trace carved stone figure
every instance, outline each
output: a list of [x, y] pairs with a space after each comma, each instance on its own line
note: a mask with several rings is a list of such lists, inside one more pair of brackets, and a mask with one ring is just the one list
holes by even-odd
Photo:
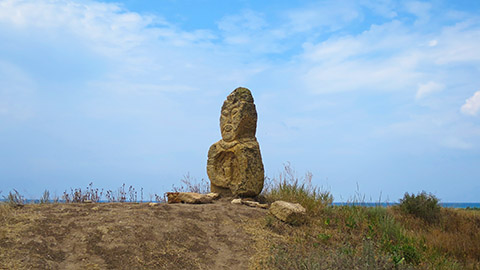
[[264, 169], [261, 157], [259, 145], [255, 137], [257, 120], [257, 114], [253, 98], [250, 91], [246, 88], [239, 87], [232, 92], [223, 103], [220, 119], [220, 126], [222, 139], [211, 146], [208, 153], [207, 169], [207, 173], [211, 183], [211, 192], [219, 193], [224, 196], [256, 197], [263, 189], [264, 179]]

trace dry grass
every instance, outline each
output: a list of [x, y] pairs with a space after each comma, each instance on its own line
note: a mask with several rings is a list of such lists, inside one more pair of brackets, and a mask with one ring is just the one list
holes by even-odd
[[409, 215], [406, 215], [397, 209], [391, 209], [397, 220], [404, 225], [409, 234], [424, 241], [425, 245], [429, 247], [428, 256], [436, 260], [443, 257], [450, 258], [461, 264], [466, 268], [473, 269], [480, 269], [480, 215], [475, 211], [471, 211], [460, 209], [454, 209], [444, 208], [440, 210], [439, 220], [435, 223], [426, 222], [420, 218]]
[[271, 217], [267, 216], [257, 233], [264, 236], [256, 238], [263, 243], [257, 244], [259, 254], [254, 269], [436, 269], [480, 269], [480, 211], [472, 211], [457, 209], [446, 209], [437, 207], [438, 200], [427, 194], [409, 195], [407, 199], [408, 206], [402, 210], [400, 206], [392, 207], [365, 207], [353, 205], [331, 206], [331, 195], [311, 185], [311, 174], [307, 174], [303, 179], [296, 178], [293, 170], [287, 165], [278, 180], [273, 180], [264, 194], [267, 201], [282, 200], [299, 203], [306, 207], [309, 215], [308, 222], [300, 226], [287, 225]]
[[479, 246], [480, 241], [479, 237], [478, 216], [472, 215], [463, 210], [442, 209], [441, 219], [445, 221], [436, 225], [432, 225], [419, 218], [408, 216], [393, 208], [348, 206], [332, 206], [324, 208], [323, 212], [308, 223], [300, 226], [290, 226], [270, 217], [265, 218], [259, 231], [264, 231], [264, 237], [257, 237], [262, 243], [256, 245], [264, 247], [258, 251], [268, 255], [257, 259], [256, 269], [480, 269]]
[[210, 192], [210, 186], [209, 182], [202, 178], [199, 182], [196, 178], [191, 177], [189, 173], [188, 173], [180, 180], [182, 184], [178, 187], [174, 185], [172, 186], [173, 192], [193, 192], [202, 194], [206, 194]]
[[333, 200], [332, 194], [317, 187], [312, 184], [312, 173], [307, 172], [303, 178], [297, 177], [294, 169], [287, 163], [284, 167], [284, 172], [280, 173], [277, 179], [267, 179], [265, 185], [264, 189], [261, 195], [264, 197], [267, 203], [271, 203], [277, 200], [281, 200], [295, 203], [299, 203], [306, 208], [309, 217], [317, 216], [326, 206], [331, 204]]
[[[427, 195], [417, 200], [417, 196], [409, 195], [410, 207], [416, 211], [406, 211], [400, 206], [388, 207], [364, 207], [356, 205], [333, 206], [331, 193], [318, 188], [312, 184], [312, 175], [308, 173], [302, 178], [298, 177], [288, 164], [278, 178], [266, 183], [266, 187], [262, 195], [267, 202], [281, 200], [300, 203], [307, 209], [308, 218], [306, 223], [294, 226], [283, 223], [268, 214], [263, 218], [254, 217], [241, 225], [255, 241], [254, 246], [248, 246], [256, 251], [250, 262], [250, 268], [255, 269], [444, 269], [480, 269], [480, 211], [459, 209], [437, 208], [436, 203], [424, 204], [422, 202], [432, 202]], [[39, 218], [42, 212], [37, 212], [35, 207], [27, 205], [23, 207], [24, 199], [18, 192], [11, 192], [6, 203], [0, 204], [0, 239], [8, 239], [0, 242], [0, 261], [7, 263], [7, 269], [22, 269], [21, 260], [15, 261], [8, 259], [13, 256], [26, 257], [30, 251], [11, 248], [15, 245], [22, 246], [14, 241], [29, 232], [37, 232], [36, 224], [55, 224], [47, 214], [44, 218]], [[86, 190], [72, 189], [68, 195], [79, 202], [100, 200], [103, 190], [94, 189], [92, 183]], [[209, 191], [208, 183], [203, 179], [199, 182], [186, 175], [178, 188], [174, 187], [175, 191], [187, 191], [205, 193]], [[137, 192], [132, 187], [127, 190], [124, 185], [108, 200], [116, 202], [137, 201]], [[93, 205], [84, 209], [81, 215], [73, 210], [77, 204], [69, 204], [76, 221], [80, 215], [85, 221], [89, 221], [88, 216], [98, 211], [92, 212]], [[112, 259], [119, 254], [104, 253], [106, 260]], [[40, 202], [49, 202], [49, 194], [45, 192]], [[158, 260], [145, 255], [144, 259], [153, 262]], [[149, 218], [155, 217], [150, 210], [145, 210]], [[61, 205], [49, 204], [42, 207], [56, 207]], [[429, 206], [419, 209], [415, 204]], [[146, 254], [151, 251], [148, 247], [144, 247]], [[99, 247], [92, 245], [92, 253]], [[25, 208], [33, 209], [26, 215]], [[436, 211], [432, 219], [431, 208]], [[97, 212], [97, 218], [105, 218]], [[36, 243], [29, 241], [33, 249]], [[65, 202], [74, 202], [71, 198]], [[111, 204], [119, 207], [125, 205]], [[115, 260], [109, 263], [114, 266]], [[89, 243], [97, 239], [91, 238]], [[122, 240], [123, 235], [116, 240]], [[146, 240], [151, 236], [145, 235]]]

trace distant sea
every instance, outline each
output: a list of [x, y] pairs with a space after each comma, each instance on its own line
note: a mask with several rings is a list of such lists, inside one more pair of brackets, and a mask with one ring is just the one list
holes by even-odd
[[[369, 207], [381, 206], [384, 207], [396, 205], [399, 203], [389, 203], [385, 202], [379, 203], [364, 202], [360, 203], [346, 202], [334, 202], [333, 205], [353, 205]], [[444, 203], [440, 202], [441, 207], [456, 208], [468, 208], [466, 207], [475, 208], [480, 208], [480, 203], [450, 203], [446, 202]]]

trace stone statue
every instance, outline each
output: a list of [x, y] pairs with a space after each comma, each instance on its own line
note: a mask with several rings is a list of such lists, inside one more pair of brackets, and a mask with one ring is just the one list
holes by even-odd
[[208, 153], [207, 169], [207, 173], [211, 183], [211, 191], [226, 196], [255, 197], [262, 191], [264, 182], [264, 169], [261, 157], [259, 145], [255, 137], [257, 120], [257, 112], [251, 92], [246, 88], [239, 87], [232, 92], [224, 102], [221, 110], [220, 125], [222, 139], [211, 146]]

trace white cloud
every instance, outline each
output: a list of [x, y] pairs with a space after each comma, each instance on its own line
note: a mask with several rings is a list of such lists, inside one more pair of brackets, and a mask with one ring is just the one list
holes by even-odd
[[251, 31], [260, 30], [266, 26], [266, 22], [264, 19], [262, 14], [251, 10], [246, 10], [236, 15], [224, 16], [218, 23], [219, 29], [225, 31], [229, 32], [236, 31], [234, 32], [241, 31]]
[[138, 48], [152, 42], [162, 42], [177, 46], [185, 46], [207, 42], [215, 37], [206, 30], [197, 30], [188, 32], [180, 30], [160, 17], [140, 14], [123, 9], [118, 3], [104, 3], [93, 1], [83, 1], [75, 2], [63, 0], [55, 1], [22, 1], [8, 0], [0, 3], [0, 21], [19, 31], [41, 32], [45, 39], [73, 37], [77, 37], [77, 42], [82, 42], [94, 50], [109, 56], [118, 57], [121, 53]]
[[[19, 1], [9, 0], [0, 2], [0, 35], [4, 31], [9, 35], [29, 38], [20, 39], [15, 36], [12, 40], [30, 50], [32, 55], [41, 55], [43, 51], [35, 52], [39, 47], [35, 44], [41, 44], [55, 55], [62, 55], [63, 51], [73, 47], [75, 52], [68, 55], [69, 61], [60, 61], [65, 68], [75, 65], [75, 61], [86, 53], [91, 55], [91, 65], [101, 70], [96, 72], [93, 81], [88, 81], [88, 86], [97, 87], [103, 85], [114, 85], [116, 91], [143, 91], [147, 92], [162, 91], [173, 91], [173, 89], [207, 89], [217, 91], [228, 85], [239, 85], [263, 70], [264, 63], [251, 55], [251, 49], [243, 53], [233, 52], [225, 44], [229, 42], [224, 39], [220, 45], [213, 44], [218, 37], [211, 30], [199, 29], [185, 31], [157, 16], [140, 14], [126, 10], [120, 5], [115, 3], [104, 3], [93, 1], [68, 1], [64, 0], [52, 1], [43, 0], [33, 1]], [[241, 26], [249, 27], [254, 32], [263, 26], [258, 14], [246, 12], [246, 20]], [[55, 80], [56, 74], [52, 72], [46, 80]], [[4, 51], [6, 55], [16, 55], [15, 50], [12, 46], [11, 53]], [[260, 46], [264, 46], [265, 40], [254, 40]], [[224, 25], [224, 29], [235, 27], [235, 20], [230, 26]], [[240, 44], [247, 49], [248, 45]]]
[[417, 24], [415, 25], [427, 23], [430, 18], [430, 11], [432, 7], [431, 3], [426, 2], [416, 1], [410, 1], [405, 3], [405, 7], [408, 12], [411, 13], [417, 17], [416, 23]]
[[416, 51], [420, 47], [414, 43], [421, 37], [415, 34], [408, 33], [407, 29], [397, 20], [383, 25], [373, 25], [369, 30], [354, 36], [346, 36], [338, 38], [332, 38], [318, 44], [305, 44], [305, 51], [302, 56], [303, 78], [306, 85], [311, 91], [317, 93], [362, 90], [368, 91], [375, 90], [402, 90], [415, 85], [417, 80], [421, 78], [421, 73], [416, 68], [422, 56]]
[[319, 28], [325, 31], [334, 31], [340, 29], [348, 23], [354, 20], [359, 19], [361, 15], [357, 7], [354, 2], [345, 1], [341, 2], [335, 1], [322, 1], [311, 4], [307, 7], [300, 8], [289, 11], [286, 14], [288, 22], [285, 26], [292, 32], [308, 32]]
[[480, 50], [478, 50], [478, 44], [480, 44], [480, 22], [470, 19], [466, 19], [460, 22], [459, 22], [452, 26], [445, 26], [437, 37], [438, 44], [434, 48], [429, 55], [430, 59], [428, 59], [434, 63], [431, 64], [447, 65], [461, 62], [478, 63], [480, 60]]
[[400, 20], [394, 20], [378, 25], [372, 24], [368, 30], [355, 35], [334, 35], [327, 39], [317, 43], [309, 42], [304, 44], [304, 51], [298, 61], [301, 68], [298, 73], [307, 88], [311, 91], [317, 93], [351, 91], [361, 90], [365, 91], [386, 90], [410, 92], [418, 87], [417, 99], [444, 88], [441, 84], [428, 83], [419, 87], [418, 83], [441, 80], [444, 85], [454, 85], [463, 84], [465, 80], [472, 80], [458, 68], [462, 65], [475, 69], [480, 67], [480, 51], [477, 47], [480, 42], [480, 24], [467, 16], [462, 21], [452, 25], [439, 26], [427, 33]]
[[234, 50], [236, 54], [243, 53], [245, 57], [253, 57], [258, 59], [258, 56], [266, 53], [280, 53], [286, 50], [287, 46], [280, 41], [284, 40], [287, 36], [286, 28], [275, 28], [270, 25], [265, 18], [264, 14], [250, 10], [245, 10], [237, 14], [224, 16], [221, 20], [217, 22], [217, 26], [221, 33], [222, 38], [220, 45], [223, 49]]
[[476, 91], [474, 95], [466, 100], [465, 104], [461, 107], [461, 111], [465, 114], [471, 115], [473, 116], [477, 115], [480, 110], [480, 91]]
[[415, 98], [418, 100], [419, 99], [421, 99], [435, 92], [442, 91], [445, 87], [443, 84], [437, 83], [433, 81], [430, 81], [430, 82], [419, 84], [416, 94]]
[[438, 43], [438, 41], [436, 40], [430, 40], [428, 44], [430, 47], [433, 47], [437, 45]]

